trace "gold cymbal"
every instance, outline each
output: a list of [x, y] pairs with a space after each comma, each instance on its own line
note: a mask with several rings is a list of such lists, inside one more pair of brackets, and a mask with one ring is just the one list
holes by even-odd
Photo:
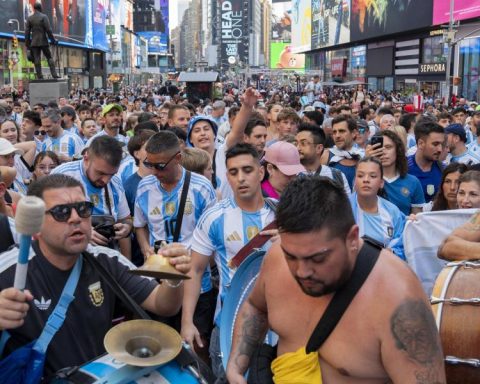
[[145, 367], [165, 364], [172, 360], [180, 353], [182, 346], [182, 340], [180, 335], [172, 328], [162, 323], [151, 320], [132, 320], [119, 324], [108, 331], [104, 339], [104, 346], [107, 352], [120, 362], [131, 365]]
[[157, 279], [161, 279], [178, 280], [190, 279], [189, 276], [176, 270], [169, 262], [168, 258], [158, 254], [153, 254], [155, 255], [150, 255], [142, 266], [134, 270], [130, 270], [131, 273], [146, 276], [152, 277]]

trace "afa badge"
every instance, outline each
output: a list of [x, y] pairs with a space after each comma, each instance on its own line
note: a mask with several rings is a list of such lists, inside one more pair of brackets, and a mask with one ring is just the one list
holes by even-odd
[[401, 190], [402, 195], [406, 197], [408, 197], [410, 194], [410, 192], [408, 188], [404, 187]]
[[89, 291], [89, 296], [94, 306], [99, 307], [103, 304], [104, 300], [104, 293], [100, 283], [99, 281], [93, 284], [92, 284], [88, 287]]
[[94, 206], [98, 206], [100, 199], [99, 195], [97, 194], [91, 194], [89, 197], [90, 201]]
[[435, 192], [435, 186], [431, 184], [427, 185], [427, 190], [426, 188], [427, 193], [429, 196], [433, 196]]
[[259, 233], [259, 230], [257, 226], [249, 226], [246, 228], [247, 238], [249, 240], [250, 240], [254, 237]]
[[193, 205], [191, 199], [190, 201], [190, 197], [187, 197], [185, 204], [184, 213], [185, 215], [189, 215], [192, 214], [193, 210]]
[[165, 211], [166, 215], [171, 216], [175, 213], [176, 207], [176, 206], [175, 202], [167, 202], [165, 206]]

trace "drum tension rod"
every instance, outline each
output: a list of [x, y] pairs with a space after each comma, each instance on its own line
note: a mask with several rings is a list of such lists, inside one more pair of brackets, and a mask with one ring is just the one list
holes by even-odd
[[430, 301], [432, 305], [442, 303], [446, 303], [454, 305], [469, 304], [476, 305], [480, 305], [480, 298], [475, 298], [463, 299], [454, 297], [446, 299], [442, 299], [435, 297], [432, 296], [430, 300]]
[[480, 367], [480, 360], [478, 359], [470, 358], [472, 359], [465, 359], [459, 358], [452, 356], [446, 356], [444, 361], [448, 364], [455, 365], [461, 364], [468, 365], [473, 367], [478, 368]]

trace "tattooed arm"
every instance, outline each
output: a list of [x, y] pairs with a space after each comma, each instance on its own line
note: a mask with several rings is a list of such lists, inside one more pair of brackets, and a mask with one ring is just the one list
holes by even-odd
[[393, 383], [410, 384], [446, 384], [443, 354], [437, 329], [430, 307], [423, 298], [407, 298], [397, 306], [390, 318], [389, 333], [381, 343], [382, 361]]
[[480, 252], [480, 210], [474, 214], [470, 220], [463, 225], [453, 231], [452, 234], [447, 237], [439, 248], [438, 255], [440, 258], [448, 260], [469, 260], [479, 258]]
[[251, 357], [254, 351], [262, 344], [268, 329], [268, 316], [266, 310], [263, 279], [261, 272], [252, 291], [252, 292], [242, 305], [235, 323], [231, 351], [227, 367], [227, 379], [230, 384], [245, 384], [247, 383], [243, 376], [249, 366]]

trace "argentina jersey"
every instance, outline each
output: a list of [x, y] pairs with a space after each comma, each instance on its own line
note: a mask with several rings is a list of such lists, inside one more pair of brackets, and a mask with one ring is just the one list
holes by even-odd
[[480, 153], [476, 153], [472, 151], [468, 148], [464, 153], [455, 156], [450, 153], [448, 155], [446, 159], [446, 163], [448, 164], [453, 163], [460, 163], [465, 164], [469, 166], [471, 165], [480, 163]]
[[226, 159], [225, 155], [226, 149], [225, 145], [221, 145], [215, 152], [215, 172], [217, 185], [216, 190], [220, 192], [222, 199], [233, 197], [233, 192], [231, 187], [227, 180], [227, 176]]
[[356, 192], [350, 198], [351, 203], [354, 216], [356, 222], [359, 227], [360, 237], [366, 235], [384, 244], [384, 247], [392, 250], [396, 255], [405, 260], [403, 241], [403, 232], [405, 224], [405, 217], [401, 211], [392, 203], [378, 196], [377, 199], [378, 213], [368, 213], [362, 210], [359, 205]]
[[62, 135], [55, 138], [47, 137], [43, 143], [42, 147], [42, 151], [52, 151], [59, 155], [63, 155], [71, 158], [75, 155], [80, 155], [84, 146], [82, 140], [76, 135], [64, 131]]
[[82, 184], [85, 190], [87, 200], [94, 204], [93, 215], [101, 215], [112, 214], [116, 221], [126, 218], [130, 216], [130, 212], [123, 187], [121, 181], [117, 176], [113, 176], [107, 186], [108, 196], [110, 203], [111, 213], [105, 197], [105, 188], [97, 188], [88, 179], [84, 171], [84, 160], [76, 161], [65, 163], [55, 168], [52, 173], [57, 174], [62, 174], [70, 176], [80, 181]]
[[[134, 226], [141, 228], [147, 226], [150, 234], [150, 245], [153, 246], [155, 241], [164, 240], [170, 243], [173, 242], [176, 218], [186, 173], [182, 167], [182, 176], [180, 181], [172, 191], [168, 192], [163, 189], [155, 176], [151, 175], [144, 178], [139, 183], [135, 202], [134, 217]], [[215, 193], [211, 184], [204, 176], [192, 173], [186, 201], [184, 211], [179, 241], [187, 246], [190, 246], [193, 232], [202, 213], [215, 202]]]
[[384, 190], [386, 193], [386, 199], [398, 207], [403, 214], [408, 215], [411, 213], [412, 208], [422, 208], [425, 203], [425, 199], [420, 181], [415, 176], [407, 174], [403, 177], [397, 176], [391, 179], [389, 179], [384, 176]]
[[[102, 136], [107, 135], [107, 133], [105, 130], [101, 130], [89, 139], [85, 145], [85, 147], [89, 147], [92, 141], [96, 138]], [[127, 145], [129, 140], [129, 138], [120, 134], [117, 134], [114, 138], [125, 145]]]
[[139, 167], [135, 164], [135, 160], [131, 155], [127, 154], [126, 155], [122, 160], [118, 171], [116, 175], [121, 179], [123, 185], [125, 183], [128, 178], [132, 175], [137, 172], [138, 168]]
[[233, 198], [228, 198], [219, 202], [205, 212], [200, 219], [193, 235], [192, 250], [207, 257], [213, 254], [220, 276], [220, 281], [219, 296], [220, 300], [217, 304], [215, 319], [216, 324], [219, 325], [221, 305], [226, 293], [226, 288], [230, 283], [235, 271], [228, 266], [229, 262], [247, 242], [251, 240], [259, 231], [275, 219], [275, 213], [267, 203], [257, 212], [248, 212], [244, 211], [238, 206]]

